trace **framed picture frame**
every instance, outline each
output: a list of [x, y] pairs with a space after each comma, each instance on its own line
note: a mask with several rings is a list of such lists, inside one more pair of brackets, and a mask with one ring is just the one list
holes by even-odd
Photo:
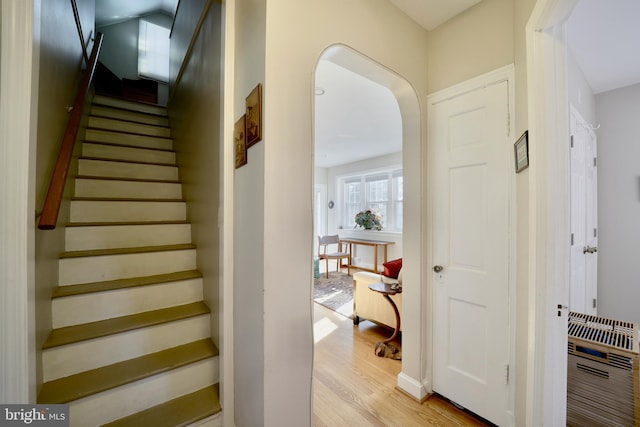
[[262, 85], [259, 83], [246, 98], [246, 144], [248, 148], [262, 140]]
[[515, 172], [518, 173], [529, 167], [528, 139], [528, 130], [526, 130], [515, 143], [514, 146]]
[[248, 158], [246, 140], [246, 116], [244, 115], [234, 124], [234, 141], [235, 163], [235, 167], [236, 169], [248, 163]]

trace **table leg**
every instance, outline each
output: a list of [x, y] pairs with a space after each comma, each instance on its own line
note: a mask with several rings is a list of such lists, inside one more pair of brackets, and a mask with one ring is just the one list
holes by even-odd
[[378, 245], [376, 244], [374, 244], [374, 272], [377, 274], [379, 274], [378, 265], [377, 267], [378, 259]]
[[390, 342], [396, 338], [399, 332], [401, 325], [401, 321], [398, 309], [395, 303], [388, 294], [383, 294], [384, 298], [390, 303], [394, 311], [396, 323], [396, 326], [391, 336], [385, 340], [378, 342], [375, 347], [374, 352], [377, 356], [390, 358], [400, 360], [402, 356], [401, 355], [401, 350], [392, 344]]

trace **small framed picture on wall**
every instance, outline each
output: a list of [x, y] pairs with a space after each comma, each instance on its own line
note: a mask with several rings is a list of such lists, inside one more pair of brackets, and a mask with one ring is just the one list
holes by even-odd
[[528, 131], [525, 131], [521, 137], [515, 142], [514, 147], [515, 164], [515, 168], [516, 174], [520, 172], [529, 167], [528, 142]]
[[262, 138], [262, 85], [259, 83], [251, 92], [246, 99], [246, 144], [248, 148], [260, 141]]
[[235, 167], [236, 169], [246, 164], [247, 164], [247, 155], [246, 134], [245, 123], [246, 116], [244, 115], [234, 124], [234, 139], [235, 161]]

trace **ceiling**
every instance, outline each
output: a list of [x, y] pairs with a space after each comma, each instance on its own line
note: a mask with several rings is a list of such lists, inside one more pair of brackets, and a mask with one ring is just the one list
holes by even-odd
[[393, 4], [427, 30], [431, 30], [472, 6], [480, 2], [482, 0], [388, 0]]
[[114, 24], [145, 15], [153, 12], [162, 11], [172, 16], [174, 15], [177, 6], [178, 0], [96, 0], [96, 26], [102, 26]]
[[[320, 61], [316, 75], [316, 85], [322, 88], [324, 94], [316, 97], [316, 132], [315, 139], [317, 164], [327, 167], [401, 150], [401, 125], [397, 104], [391, 92], [382, 86], [328, 61]], [[640, 13], [640, 0], [618, 0], [614, 2], [599, 0], [579, 0], [568, 22], [568, 40], [571, 51], [594, 92], [598, 93], [640, 82], [640, 57], [637, 53], [640, 36], [640, 27], [637, 23]], [[431, 30], [482, 0], [388, 0], [427, 30]], [[179, 0], [96, 0], [96, 25], [101, 26], [120, 22], [160, 10], [171, 15], [175, 12]]]
[[568, 45], [575, 59], [593, 90], [596, 94], [632, 84], [640, 83], [640, 56], [639, 52], [640, 34], [640, 26], [637, 22], [640, 18], [640, 0], [616, 0], [612, 2], [599, 0], [579, 0], [567, 23]]

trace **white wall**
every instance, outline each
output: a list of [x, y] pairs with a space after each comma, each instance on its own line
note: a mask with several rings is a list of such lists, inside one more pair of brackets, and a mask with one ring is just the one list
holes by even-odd
[[[100, 61], [115, 74], [120, 78], [134, 79], [138, 79], [138, 53], [139, 19], [135, 18], [123, 22], [111, 25], [99, 27], [96, 30], [104, 35], [103, 45], [101, 50]], [[144, 16], [144, 19], [163, 27], [170, 29], [174, 20], [169, 15], [159, 12]], [[169, 90], [169, 85], [158, 81], [158, 104], [167, 105]]]
[[596, 104], [594, 94], [581, 69], [569, 49], [567, 57], [568, 83], [568, 89], [569, 101], [572, 106], [576, 108], [584, 120], [588, 123], [594, 124], [596, 120], [595, 115]]
[[640, 84], [614, 90], [596, 95], [596, 118], [601, 127], [596, 131], [598, 139], [598, 194], [599, 222], [598, 259], [598, 315], [640, 323], [640, 293], [638, 263], [640, 252], [640, 170], [638, 163], [640, 156], [639, 138], [640, 132]]

